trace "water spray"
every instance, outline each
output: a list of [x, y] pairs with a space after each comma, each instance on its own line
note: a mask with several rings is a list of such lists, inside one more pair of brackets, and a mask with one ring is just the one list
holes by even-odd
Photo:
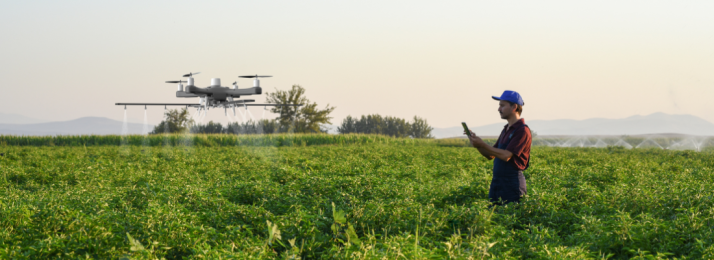
[[145, 106], [143, 125], [142, 134], [147, 135], [148, 135], [149, 130], [148, 127], [148, 125], [147, 110]]
[[647, 138], [635, 147], [635, 148], [646, 147], [648, 143], [656, 145], [658, 148], [663, 149], [665, 148], [663, 147], [659, 144], [650, 138], [649, 137]]
[[124, 110], [124, 115], [122, 127], [122, 134], [123, 136], [128, 134], [128, 128], [127, 117], [127, 113], [126, 106]]
[[246, 120], [246, 116], [244, 112], [243, 111], [239, 109], [238, 111], [241, 117], [241, 123], [244, 124], [245, 124]]
[[253, 116], [251, 111], [246, 109], [247, 113], [250, 117], [253, 122], [256, 122], [254, 116]]
[[[626, 141], [624, 138], [614, 137], [578, 136], [564, 137], [542, 138], [535, 139], [534, 145], [540, 145], [552, 147], [562, 147], [566, 148], [570, 147], [587, 148], [603, 148], [617, 146], [627, 149], [644, 149], [653, 148], [665, 150], [691, 150], [700, 152], [711, 145], [710, 139], [706, 137], [691, 136], [671, 137], [662, 137], [652, 136], [634, 137], [637, 139]], [[297, 121], [297, 118], [292, 119]]]

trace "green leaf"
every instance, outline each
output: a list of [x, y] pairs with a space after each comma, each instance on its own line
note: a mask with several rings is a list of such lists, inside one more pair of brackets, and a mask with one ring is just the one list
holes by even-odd
[[349, 241], [350, 242], [358, 246], [361, 245], [361, 241], [355, 231], [353, 225], [348, 223], [348, 228], [346, 231]]
[[145, 249], [141, 243], [137, 240], [132, 237], [129, 233], [126, 233], [127, 236], [130, 243], [130, 251], [140, 251], [145, 250]]
[[331, 229], [335, 235], [338, 235], [339, 230], [339, 226], [338, 228], [337, 224], [332, 224], [331, 227]]
[[333, 213], [333, 218], [336, 223], [340, 224], [344, 224], [346, 223], [346, 219], [344, 211], [340, 210], [339, 211], [337, 210], [336, 209], [334, 202], [332, 203]]
[[268, 220], [266, 220], [268, 227], [269, 238], [268, 239], [268, 244], [272, 246], [273, 241], [282, 239], [281, 238], [281, 234], [279, 229], [278, 228], [277, 224], [274, 224], [272, 223]]

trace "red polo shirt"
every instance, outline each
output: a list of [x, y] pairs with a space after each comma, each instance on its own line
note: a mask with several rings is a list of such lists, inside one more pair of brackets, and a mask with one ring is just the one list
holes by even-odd
[[507, 123], [506, 124], [497, 141], [494, 145], [497, 149], [499, 144], [504, 144], [508, 142], [508, 137], [513, 133], [509, 143], [505, 150], [509, 151], [514, 154], [508, 162], [514, 166], [519, 170], [525, 170], [530, 156], [530, 151], [532, 138], [530, 130], [525, 127], [521, 127], [524, 123], [524, 119], [520, 119], [509, 128]]

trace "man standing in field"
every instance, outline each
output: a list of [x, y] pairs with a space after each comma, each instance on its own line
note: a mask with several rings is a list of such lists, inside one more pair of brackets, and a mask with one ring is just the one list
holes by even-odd
[[506, 90], [500, 97], [493, 96], [493, 99], [499, 101], [499, 106], [498, 110], [502, 119], [506, 119], [509, 124], [505, 125], [496, 143], [492, 146], [489, 145], [470, 131], [467, 134], [472, 145], [485, 157], [490, 160], [494, 158], [493, 175], [489, 191], [489, 200], [493, 203], [499, 204], [501, 203], [518, 202], [527, 192], [525, 179], [523, 173], [529, 166], [531, 143], [532, 139], [530, 130], [521, 117], [522, 109], [524, 103], [522, 98], [518, 92]]

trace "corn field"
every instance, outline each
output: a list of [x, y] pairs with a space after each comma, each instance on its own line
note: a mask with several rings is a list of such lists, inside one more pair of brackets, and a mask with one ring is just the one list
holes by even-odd
[[320, 134], [277, 134], [255, 135], [211, 134], [159, 134], [157, 135], [112, 135], [54, 136], [14, 136], [0, 135], [0, 145], [19, 146], [119, 146], [123, 145], [134, 146], [209, 146], [288, 146], [340, 144], [344, 145], [351, 144], [428, 144], [434, 142], [428, 139], [395, 138], [379, 135], [353, 134], [340, 135]]

